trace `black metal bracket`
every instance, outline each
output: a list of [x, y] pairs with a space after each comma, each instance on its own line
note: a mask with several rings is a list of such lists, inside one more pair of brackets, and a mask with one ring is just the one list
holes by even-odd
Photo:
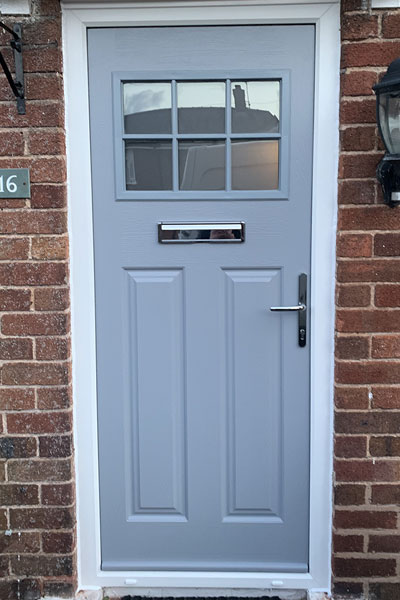
[[14, 25], [13, 30], [0, 21], [0, 27], [11, 34], [13, 36], [10, 42], [10, 45], [13, 50], [15, 67], [15, 78], [14, 80], [9, 68], [1, 52], [0, 53], [0, 64], [3, 70], [12, 91], [16, 97], [18, 114], [25, 114], [26, 112], [25, 100], [24, 77], [22, 51], [22, 28], [20, 22]]
[[377, 178], [382, 187], [382, 190], [384, 198], [384, 202], [391, 208], [399, 206], [400, 202], [400, 155], [394, 155], [386, 154], [377, 166]]

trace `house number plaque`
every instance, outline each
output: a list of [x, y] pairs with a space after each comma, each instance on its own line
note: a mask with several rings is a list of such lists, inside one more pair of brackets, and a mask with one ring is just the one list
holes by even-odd
[[20, 168], [18, 169], [0, 169], [0, 198], [30, 198], [30, 182], [29, 169], [25, 168]]

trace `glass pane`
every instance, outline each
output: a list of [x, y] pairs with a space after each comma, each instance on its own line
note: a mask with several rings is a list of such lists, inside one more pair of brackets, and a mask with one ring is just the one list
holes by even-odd
[[179, 143], [179, 178], [181, 190], [221, 190], [225, 189], [225, 140], [202, 140], [200, 141], [183, 141]]
[[178, 114], [178, 125], [179, 133], [221, 133], [225, 132], [225, 82], [186, 82], [177, 84]]
[[125, 133], [130, 134], [144, 134], [153, 133], [158, 134], [171, 133], [171, 83], [148, 82], [150, 83], [125, 83], [123, 87], [124, 93], [124, 117]]
[[389, 153], [396, 154], [400, 153], [400, 94], [397, 92], [388, 92], [380, 94], [379, 103], [379, 116], [383, 137]]
[[279, 132], [280, 98], [280, 85], [279, 81], [237, 81], [231, 83], [232, 91], [231, 103], [232, 107], [232, 133], [275, 133]]
[[125, 144], [126, 190], [172, 190], [172, 143], [168, 141], [155, 140], [149, 141], [127, 140]]
[[279, 142], [276, 140], [263, 141], [257, 140], [232, 140], [232, 189], [237, 190], [263, 190], [277, 189], [279, 182]]

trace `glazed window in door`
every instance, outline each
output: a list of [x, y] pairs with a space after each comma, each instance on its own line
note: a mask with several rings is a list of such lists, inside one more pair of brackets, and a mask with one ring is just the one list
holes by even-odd
[[125, 151], [125, 189], [133, 191], [154, 190], [278, 190], [279, 170], [279, 149], [280, 81], [192, 81], [180, 82], [174, 79], [170, 82], [122, 82], [123, 108], [123, 135]]
[[[308, 571], [309, 420], [309, 345], [298, 346], [298, 314], [270, 312], [269, 307], [298, 303], [298, 274], [310, 272], [312, 144], [314, 53], [314, 27], [310, 25], [252, 26], [91, 29], [88, 36], [94, 227], [99, 450], [102, 569], [108, 570]], [[278, 189], [229, 189], [227, 174], [220, 190], [182, 190], [189, 153], [198, 158], [205, 144], [207, 154], [225, 152], [225, 165], [235, 164], [234, 153], [243, 143], [260, 144], [280, 143]], [[158, 240], [158, 223], [245, 223], [245, 242], [236, 244], [161, 244]], [[279, 115], [279, 131], [255, 130], [228, 105], [237, 89], [239, 106], [246, 81], [252, 99], [251, 85], [281, 85]], [[168, 188], [125, 190], [125, 164], [127, 184], [134, 187], [155, 154], [165, 156], [153, 170], [155, 179], [171, 167]], [[190, 119], [188, 109], [195, 97], [201, 109], [207, 97], [213, 117]], [[136, 96], [147, 90], [144, 103], [127, 106], [137, 84]], [[158, 106], [150, 120], [140, 107]], [[192, 96], [188, 89], [195, 84], [206, 88]], [[125, 129], [122, 82], [126, 82]], [[222, 171], [220, 158], [214, 164]]]

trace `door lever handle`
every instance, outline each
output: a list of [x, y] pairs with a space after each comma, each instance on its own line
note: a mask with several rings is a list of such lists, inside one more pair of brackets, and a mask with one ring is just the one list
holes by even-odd
[[301, 303], [298, 304], [300, 305], [292, 306], [282, 306], [270, 307], [270, 311], [281, 311], [279, 312], [288, 311], [302, 311], [306, 310], [306, 308], [305, 304]]
[[270, 311], [285, 312], [298, 312], [298, 343], [300, 347], [304, 347], [306, 345], [307, 335], [307, 275], [303, 273], [299, 275], [299, 288], [298, 304], [294, 306], [274, 306], [270, 307]]

